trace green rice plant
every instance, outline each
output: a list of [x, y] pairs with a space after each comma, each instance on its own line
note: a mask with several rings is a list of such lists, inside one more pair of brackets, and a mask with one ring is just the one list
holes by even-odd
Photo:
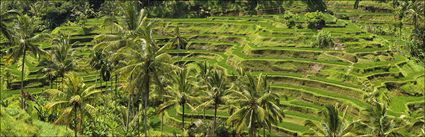
[[323, 31], [321, 31], [316, 35], [316, 39], [314, 43], [313, 41], [313, 47], [320, 48], [330, 48], [334, 47], [335, 43], [333, 39], [332, 38], [331, 33], [330, 33], [327, 31], [321, 30]]

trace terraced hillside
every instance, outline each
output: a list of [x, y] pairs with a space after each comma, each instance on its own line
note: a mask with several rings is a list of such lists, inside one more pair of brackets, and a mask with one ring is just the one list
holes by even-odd
[[[365, 102], [364, 96], [374, 91], [381, 91], [387, 93], [391, 99], [389, 107], [390, 115], [395, 116], [405, 115], [424, 103], [424, 83], [425, 79], [424, 68], [417, 62], [401, 55], [394, 48], [394, 40], [387, 37], [370, 33], [361, 27], [361, 22], [339, 19], [330, 15], [326, 15], [326, 26], [320, 31], [328, 31], [338, 45], [334, 48], [323, 49], [313, 47], [311, 43], [315, 41], [316, 35], [319, 31], [306, 28], [288, 28], [283, 21], [283, 15], [261, 15], [259, 16], [225, 17], [227, 16], [189, 19], [175, 19], [157, 18], [154, 30], [156, 40], [159, 45], [164, 45], [174, 38], [176, 27], [179, 28], [180, 35], [188, 41], [186, 48], [171, 50], [167, 52], [172, 55], [174, 63], [183, 62], [205, 62], [222, 68], [228, 76], [235, 75], [239, 67], [256, 75], [267, 75], [272, 83], [273, 92], [277, 92], [282, 95], [281, 102], [284, 106], [286, 117], [283, 122], [274, 126], [277, 135], [300, 135], [309, 129], [303, 125], [305, 120], [309, 120], [318, 122], [321, 118], [317, 116], [318, 112], [324, 109], [325, 104], [337, 104], [348, 107], [349, 119], [356, 119], [361, 111], [370, 105]], [[86, 33], [82, 28], [75, 24], [56, 28], [52, 33], [63, 33], [70, 34], [72, 42], [76, 41], [80, 42], [72, 48], [75, 50], [77, 65], [77, 73], [84, 78], [86, 84], [91, 85], [98, 83], [98, 72], [92, 69], [88, 64], [94, 43], [93, 38], [102, 33], [114, 33], [108, 28], [102, 26], [104, 18], [99, 19], [89, 19], [85, 25], [94, 29]], [[25, 80], [25, 90], [33, 94], [42, 93], [44, 89], [50, 88], [46, 76], [40, 72], [43, 66], [39, 66], [36, 58], [30, 57], [26, 66], [30, 71]], [[182, 130], [170, 125], [182, 123], [179, 119], [181, 112], [168, 111], [168, 115], [170, 126], [165, 128], [170, 134]], [[18, 97], [20, 80], [12, 80], [8, 90], [2, 92], [2, 99]], [[186, 116], [192, 120], [202, 119], [202, 111], [187, 110]], [[354, 11], [341, 9], [333, 11], [337, 14], [346, 14], [350, 17]], [[219, 110], [219, 118], [225, 118], [230, 115], [224, 108]], [[116, 84], [109, 83], [100, 87], [104, 89], [113, 89], [118, 88]], [[9, 66], [10, 73], [19, 74], [14, 68], [19, 66]], [[46, 50], [50, 50], [50, 45], [41, 43], [41, 47]], [[370, 14], [373, 18], [387, 16], [383, 14]], [[305, 24], [303, 15], [296, 23]], [[212, 117], [213, 111], [207, 111], [206, 117]], [[359, 13], [368, 17], [369, 13]], [[160, 119], [154, 117], [153, 121]]]
[[[425, 110], [425, 70], [423, 62], [408, 55], [401, 48], [407, 44], [414, 26], [410, 19], [398, 20], [395, 14], [398, 9], [389, 3], [372, 1], [361, 1], [358, 9], [353, 9], [353, 1], [325, 1], [331, 14], [322, 14], [326, 25], [319, 29], [308, 28], [309, 18], [306, 2], [296, 1], [289, 7], [285, 7], [285, 14], [274, 14], [256, 13], [260, 15], [228, 16], [211, 16], [204, 18], [148, 18], [153, 25], [154, 42], [160, 47], [171, 44], [176, 37], [185, 39], [187, 43], [166, 51], [171, 57], [170, 61], [174, 64], [204, 63], [222, 69], [232, 84], [238, 83], [239, 69], [255, 76], [267, 76], [272, 92], [279, 95], [285, 117], [281, 123], [272, 124], [272, 132], [264, 133], [266, 129], [257, 128], [259, 136], [301, 136], [312, 130], [304, 124], [308, 121], [319, 123], [324, 119], [320, 114], [325, 110], [327, 105], [337, 106], [340, 117], [353, 121], [362, 119], [364, 110], [371, 107], [370, 101], [371, 95], [387, 101], [389, 117], [405, 120], [416, 111]], [[69, 41], [72, 45], [72, 60], [75, 64], [74, 72], [83, 79], [82, 83], [102, 92], [95, 100], [95, 109], [88, 109], [87, 113], [92, 113], [94, 117], [87, 117], [85, 121], [91, 123], [78, 127], [75, 122], [78, 118], [75, 110], [75, 119], [69, 118], [68, 122], [53, 121], [59, 117], [68, 117], [54, 114], [59, 110], [47, 110], [52, 89], [63, 90], [64, 77], [59, 77], [50, 82], [50, 75], [46, 71], [47, 64], [40, 63], [43, 57], [38, 58], [30, 54], [26, 57], [24, 66], [11, 61], [7, 53], [16, 47], [1, 48], [0, 73], [0, 102], [1, 110], [0, 117], [13, 122], [7, 123], [2, 121], [1, 125], [11, 126], [15, 122], [33, 129], [27, 132], [37, 132], [35, 129], [43, 126], [55, 128], [49, 123], [68, 125], [60, 128], [57, 133], [69, 134], [68, 128], [75, 129], [75, 136], [79, 127], [87, 125], [77, 134], [97, 136], [116, 136], [140, 134], [141, 120], [139, 112], [131, 112], [129, 104], [134, 103], [128, 88], [131, 82], [118, 73], [112, 72], [111, 80], [105, 81], [99, 76], [101, 72], [93, 66], [94, 47], [101, 42], [95, 39], [106, 35], [119, 34], [114, 25], [108, 24], [111, 19], [106, 16], [91, 18], [79, 23], [69, 21], [48, 32], [53, 37], [59, 34], [69, 35]], [[200, 123], [214, 122], [214, 109], [191, 109], [192, 106], [186, 105], [183, 109], [177, 105], [176, 109], [168, 109], [161, 114], [157, 113], [161, 102], [157, 94], [151, 96], [151, 107], [147, 109], [149, 134], [153, 136], [183, 136], [186, 131]], [[234, 112], [232, 106], [219, 106], [217, 112], [217, 117], [220, 124], [224, 123]], [[329, 34], [335, 44], [331, 47], [319, 47], [314, 44], [320, 40], [321, 33]], [[17, 111], [21, 95], [21, 82], [28, 95], [25, 93], [30, 108]], [[52, 51], [54, 44], [48, 40], [41, 40], [34, 44], [47, 52]], [[6, 45], [4, 36], [0, 34], [0, 46]], [[21, 67], [25, 69], [25, 79], [21, 81]], [[123, 16], [116, 16], [118, 24], [124, 22]], [[50, 129], [43, 129], [39, 131], [49, 136]], [[228, 132], [236, 130], [227, 123]], [[288, 15], [293, 13], [293, 22], [289, 22]], [[154, 83], [151, 90], [161, 90]], [[104, 59], [114, 54], [109, 51]], [[133, 115], [134, 119], [130, 122], [129, 115]], [[244, 128], [241, 135], [247, 135]], [[409, 133], [410, 129], [401, 129]], [[182, 115], [187, 121], [182, 122]], [[140, 122], [133, 122], [138, 117]], [[396, 26], [402, 23], [402, 27]], [[161, 123], [165, 118], [165, 124]], [[14, 128], [9, 129], [21, 131]]]

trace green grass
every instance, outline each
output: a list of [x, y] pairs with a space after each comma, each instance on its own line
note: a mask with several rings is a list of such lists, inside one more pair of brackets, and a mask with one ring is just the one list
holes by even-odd
[[[382, 36], [370, 33], [363, 29], [364, 22], [390, 24], [395, 21], [384, 21], [393, 18], [392, 14], [378, 12], [374, 13], [366, 11], [352, 9], [353, 1], [330, 1], [329, 3], [343, 7], [337, 8], [329, 6], [335, 14], [352, 16], [355, 21], [337, 20], [334, 16], [326, 15], [327, 26], [323, 30], [329, 31], [336, 41], [347, 40], [339, 43], [345, 48], [340, 50], [314, 48], [310, 47], [318, 31], [305, 28], [299, 29], [288, 29], [281, 19], [282, 15], [250, 16], [235, 17], [231, 16], [210, 17], [206, 18], [175, 19], [169, 18], [158, 19], [158, 24], [154, 26], [157, 39], [168, 40], [174, 37], [168, 34], [161, 34], [161, 30], [174, 35], [174, 27], [179, 26], [182, 37], [187, 38], [189, 43], [189, 47], [196, 47], [196, 49], [179, 50], [168, 50], [171, 54], [181, 53], [194, 55], [186, 58], [174, 57], [171, 61], [178, 62], [185, 61], [206, 62], [224, 69], [227, 75], [234, 75], [239, 67], [244, 63], [260, 68], [265, 67], [259, 63], [268, 62], [271, 67], [283, 69], [270, 71], [253, 71], [253, 75], [263, 74], [275, 78], [283, 78], [317, 84], [317, 88], [296, 85], [279, 81], [286, 84], [272, 84], [273, 89], [284, 89], [308, 94], [314, 97], [323, 97], [333, 103], [337, 102], [354, 106], [360, 109], [370, 106], [359, 98], [348, 96], [352, 93], [361, 96], [366, 93], [361, 84], [366, 78], [380, 76], [372, 80], [373, 86], [386, 88], [388, 84], [404, 85], [410, 83], [418, 83], [423, 82], [423, 66], [396, 52], [390, 45], [394, 43], [403, 44], [402, 40], [395, 36]], [[87, 60], [92, 51], [93, 39], [97, 33], [108, 32], [109, 28], [96, 27], [89, 35], [84, 35], [83, 29], [74, 23], [68, 26], [61, 26], [53, 30], [52, 33], [63, 33], [70, 34], [73, 41], [80, 41], [83, 47], [75, 48], [77, 57]], [[319, 121], [323, 118], [315, 114], [289, 110], [284, 110], [288, 118], [277, 126], [291, 132], [301, 133], [307, 130], [300, 121], [308, 120]], [[408, 114], [407, 104], [423, 102], [423, 95], [413, 96], [401, 94], [393, 94], [389, 107], [391, 115]], [[88, 68], [87, 63], [80, 61], [78, 65], [77, 74], [83, 76], [87, 85], [94, 85], [98, 74], [93, 70]], [[316, 112], [324, 108], [320, 104], [294, 99], [287, 101], [281, 101], [286, 105], [301, 107]], [[34, 88], [41, 83], [36, 81], [42, 79], [44, 74], [34, 74], [26, 76], [25, 80], [35, 80], [36, 82], [30, 83], [25, 90], [33, 94], [41, 93], [49, 86]], [[318, 74], [306, 74], [302, 71], [298, 71], [298, 66], [307, 69], [316, 64], [320, 64], [324, 66]], [[43, 67], [37, 65], [37, 59], [30, 57], [26, 65], [28, 72], [34, 73]], [[180, 124], [181, 113], [173, 108], [167, 111], [170, 115], [170, 120]], [[20, 90], [6, 90], [1, 92], [1, 99], [19, 96]], [[99, 26], [103, 23], [103, 18], [89, 19], [86, 25], [90, 27]], [[166, 133], [181, 133], [181, 129], [169, 124], [164, 127]], [[360, 5], [369, 5], [387, 8], [388, 5], [371, 2], [362, 1]], [[186, 109], [187, 116], [202, 115], [202, 110], [194, 111]], [[357, 78], [353, 80], [332, 76], [338, 74], [344, 74]], [[226, 110], [220, 110], [217, 115], [221, 118], [225, 118], [229, 116]], [[16, 64], [9, 67], [16, 76], [20, 74]], [[47, 42], [41, 42], [40, 47], [47, 49], [52, 45]], [[213, 110], [207, 108], [206, 116], [214, 116]], [[345, 55], [356, 58], [355, 62], [345, 59]], [[298, 23], [305, 23], [305, 18], [301, 14]], [[344, 90], [340, 91], [327, 90], [336, 87]], [[211, 50], [219, 46], [224, 49], [217, 51]], [[387, 91], [393, 93], [400, 92], [396, 89]], [[424, 84], [415, 84], [419, 88], [423, 88]], [[12, 82], [20, 82], [20, 79], [16, 78]], [[161, 41], [160, 46], [168, 41]], [[411, 90], [408, 88], [399, 88], [403, 90]], [[188, 118], [185, 124], [191, 122]], [[243, 62], [238, 64], [232, 62]], [[387, 70], [381, 68], [392, 68]], [[352, 69], [351, 73], [346, 72]], [[251, 54], [255, 52], [259, 54]]]

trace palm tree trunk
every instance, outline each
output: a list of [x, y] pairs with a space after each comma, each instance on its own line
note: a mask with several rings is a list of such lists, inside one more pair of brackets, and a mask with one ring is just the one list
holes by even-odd
[[64, 82], [63, 84], [64, 79], [64, 75], [62, 73], [61, 80], [61, 90], [64, 91]]
[[96, 73], [95, 85], [97, 86], [98, 84], [98, 79], [99, 79], [97, 74], [99, 74], [99, 70], [96, 70], [97, 75]]
[[254, 131], [253, 126], [252, 124], [249, 130], [249, 137], [254, 137]]
[[415, 12], [413, 15], [414, 27], [414, 31], [416, 34], [418, 30], [416, 29], [418, 29], [417, 22], [417, 16]]
[[[184, 133], [184, 123], [185, 125], [184, 120], [185, 111], [184, 110], [184, 103], [182, 103], [183, 105], [181, 105], [182, 107], [182, 130]], [[183, 136], [183, 133], [182, 134]]]
[[[84, 111], [80, 110], [80, 130], [82, 133], [84, 125], [83, 124], [83, 112]], [[80, 107], [80, 109], [81, 109], [81, 108]]]
[[99, 74], [100, 76], [100, 90], [103, 91], [102, 84], [103, 79], [101, 74]]
[[[142, 97], [143, 101], [143, 106], [144, 104], [143, 111], [143, 117], [144, 131], [145, 137], [147, 137], [147, 125], [146, 112], [148, 105], [149, 94], [150, 86], [150, 72], [148, 67], [145, 68], [144, 81], [144, 91], [145, 95]], [[145, 65], [148, 66], [150, 63], [150, 61], [147, 61]]]
[[115, 77], [115, 85], [114, 83], [115, 87], [115, 93], [117, 97], [118, 93], [118, 75], [116, 72]]
[[[137, 117], [137, 128], [138, 130], [137, 129], [138, 137], [140, 137], [140, 114], [138, 114]], [[137, 108], [136, 114], [137, 113], [139, 113], [140, 109], [140, 103]], [[144, 114], [144, 111], [143, 112]]]
[[358, 9], [359, 4], [360, 0], [355, 0], [354, 7], [354, 9]]
[[[164, 120], [165, 111], [164, 111], [161, 116], [161, 137], [162, 137], [163, 127], [164, 122], [163, 124]], [[166, 101], [165, 100], [162, 96], [162, 102]]]
[[164, 115], [166, 114], [162, 114], [161, 119], [161, 135], [160, 136], [162, 137], [163, 130], [163, 126], [164, 122], [163, 124], [164, 120]]
[[271, 137], [271, 131], [272, 125], [270, 125], [269, 130], [269, 134]]
[[129, 122], [131, 110], [131, 105], [132, 101], [131, 97], [131, 93], [129, 93], [128, 100], [129, 100], [127, 104], [128, 111], [127, 112], [126, 127], [126, 137], [128, 135], [129, 129]]
[[1, 85], [0, 90], [0, 95], [2, 93], [3, 85], [3, 78], [4, 80], [3, 76], [3, 72], [2, 69], [3, 71], [2, 67], [3, 68], [1, 63], [2, 61], [2, 56], [0, 56], [0, 75], [1, 73], [0, 78], [0, 87]]
[[0, 74], [1, 74], [0, 77], [0, 87], [1, 85], [0, 90], [0, 95], [3, 91], [3, 68], [2, 70], [3, 66], [2, 68], [3, 65], [1, 64], [2, 60], [1, 60], [3, 57], [4, 56], [0, 56]]
[[399, 30], [400, 32], [400, 39], [402, 36], [402, 28], [403, 22], [402, 24], [402, 19], [400, 18]]
[[51, 75], [49, 75], [50, 84], [50, 88], [53, 89], [53, 79]]
[[23, 53], [23, 55], [21, 67], [21, 108], [24, 109], [25, 109], [25, 105], [24, 92], [24, 69], [25, 71], [24, 67], [26, 54], [26, 46], [24, 46]]
[[77, 107], [74, 106], [75, 111], [74, 112], [74, 137], [77, 137]]
[[214, 118], [213, 131], [213, 135], [215, 135], [216, 125], [216, 120], [217, 114], [218, 104], [216, 103], [214, 103]]

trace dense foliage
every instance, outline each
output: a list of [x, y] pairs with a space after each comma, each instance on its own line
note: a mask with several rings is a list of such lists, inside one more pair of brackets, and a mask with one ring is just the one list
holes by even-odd
[[0, 136], [251, 136], [326, 136], [330, 137], [349, 136], [425, 136], [424, 112], [425, 76], [424, 72], [425, 48], [424, 6], [422, 1], [335, 1], [313, 0], [294, 1], [272, 0], [193, 0], [189, 1], [169, 0], [164, 1], [154, 0], [122, 1], [115, 0], [61, 1], [45, 1], [24, 0], [20, 1], [1, 1], [0, 18]]

